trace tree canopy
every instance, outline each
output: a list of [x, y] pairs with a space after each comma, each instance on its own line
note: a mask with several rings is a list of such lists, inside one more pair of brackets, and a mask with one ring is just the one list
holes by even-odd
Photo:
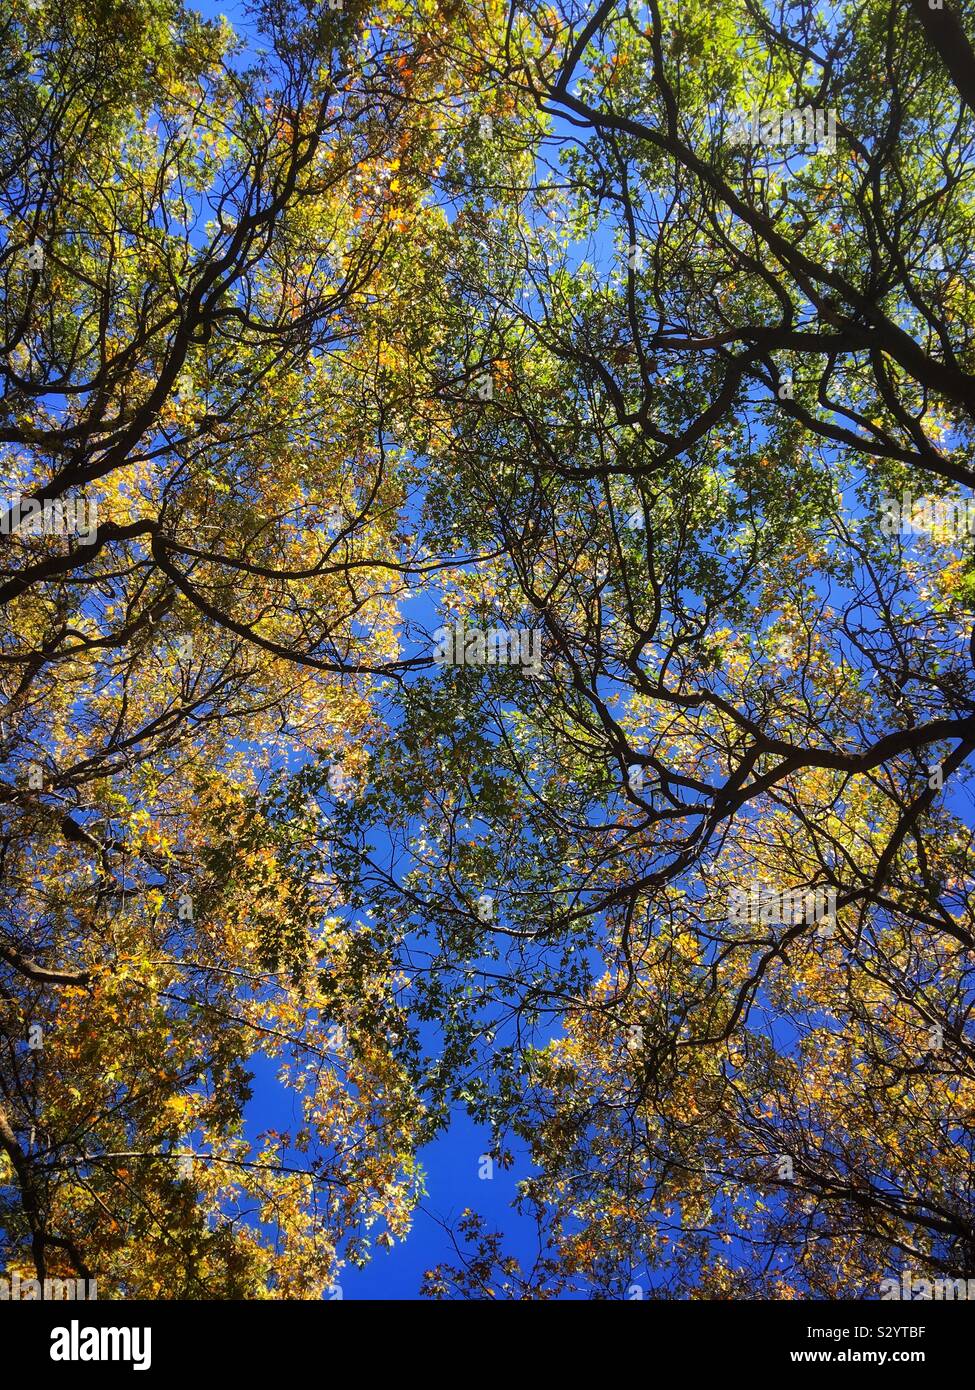
[[[406, 1238], [424, 1180], [416, 1154], [463, 1110], [490, 1128], [495, 1162], [531, 1157], [518, 1202], [539, 1228], [543, 1255], [528, 1269], [475, 1211], [423, 1288], [433, 1298], [674, 1297], [868, 1297], [899, 1271], [975, 1278], [975, 852], [970, 784], [975, 740], [975, 266], [975, 9], [873, 0], [820, 12], [806, 1], [618, 0], [540, 6], [523, 0], [255, 0], [239, 33], [172, 0], [3, 0], [0, 132], [0, 434], [6, 490], [0, 552], [0, 1239], [6, 1267], [28, 1277], [96, 1275], [109, 1297], [327, 1297], [345, 1266]], [[278, 1090], [291, 1127], [255, 1135], [246, 1121], [256, 1071]]]

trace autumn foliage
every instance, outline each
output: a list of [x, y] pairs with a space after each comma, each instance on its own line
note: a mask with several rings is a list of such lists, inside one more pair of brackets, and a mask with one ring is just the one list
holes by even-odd
[[[463, 1110], [489, 1129], [498, 1163], [521, 1162], [520, 1215], [538, 1224], [542, 1256], [527, 1269], [474, 1211], [423, 1291], [440, 1298], [624, 1298], [634, 1284], [667, 1298], [866, 1298], [899, 1270], [975, 1278], [975, 937], [971, 762], [975, 747], [975, 592], [971, 535], [941, 524], [916, 532], [880, 524], [891, 496], [964, 501], [975, 481], [975, 272], [972, 261], [975, 76], [972, 11], [870, 0], [822, 15], [748, 0], [541, 5], [477, 0], [258, 0], [236, 31], [172, 0], [3, 0], [0, 132], [0, 432], [7, 512], [0, 543], [0, 1244], [10, 1273], [97, 1277], [103, 1298], [327, 1298], [344, 1269], [406, 1238], [425, 1182], [417, 1154]], [[834, 111], [835, 149], [726, 140], [736, 111]], [[544, 670], [499, 661], [437, 662], [438, 630], [539, 634]], [[82, 497], [96, 520], [86, 536], [13, 520]], [[804, 893], [832, 895], [828, 921], [740, 907]], [[255, 1088], [281, 1124], [254, 1132]]]

